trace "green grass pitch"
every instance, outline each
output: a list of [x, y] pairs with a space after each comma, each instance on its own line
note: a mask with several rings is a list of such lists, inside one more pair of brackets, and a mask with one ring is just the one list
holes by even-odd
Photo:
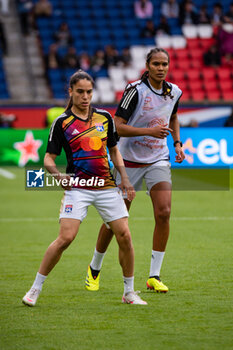
[[43, 255], [50, 242], [56, 238], [59, 227], [57, 219], [62, 195], [61, 191], [54, 192], [38, 191], [29, 192], [24, 190], [24, 170], [15, 168], [5, 168], [16, 175], [15, 179], [0, 178], [0, 349], [47, 350], [141, 349], [145, 348], [158, 350], [183, 349], [200, 350], [233, 349], [232, 311], [233, 299], [232, 287], [233, 215], [233, 191], [174, 191], [172, 202], [171, 233], [161, 274], [163, 281], [171, 288], [167, 294], [158, 294], [146, 290], [146, 281], [148, 277], [151, 252], [153, 221], [150, 199], [145, 193], [138, 193], [132, 207], [129, 220], [135, 251], [135, 289], [140, 290], [143, 298], [148, 302], [148, 306], [137, 306], [121, 304], [123, 285], [121, 270], [118, 260], [118, 251], [115, 239], [111, 244], [105, 258], [101, 274], [100, 291], [91, 293], [84, 289], [87, 266], [91, 259], [101, 221], [95, 209], [91, 207], [76, 239], [64, 254], [61, 260], [46, 281], [36, 307], [30, 308], [23, 305], [21, 299], [32, 283]]

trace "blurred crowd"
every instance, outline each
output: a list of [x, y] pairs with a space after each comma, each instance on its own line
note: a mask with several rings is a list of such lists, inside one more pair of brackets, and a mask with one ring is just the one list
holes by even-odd
[[[77, 69], [82, 69], [86, 71], [91, 70], [97, 72], [103, 69], [107, 69], [111, 66], [119, 66], [126, 67], [130, 65], [131, 59], [129, 48], [124, 48], [120, 54], [113, 45], [107, 45], [104, 49], [100, 49], [96, 51], [94, 55], [89, 55], [85, 51], [78, 54], [74, 46], [70, 45], [65, 46], [61, 46], [61, 41], [58, 39], [50, 46], [48, 54], [45, 57], [45, 61], [46, 69], [68, 68]], [[61, 26], [67, 28], [67, 24], [64, 22]], [[62, 53], [64, 52], [61, 48], [65, 48], [65, 53], [63, 56]], [[72, 40], [71, 35], [68, 39]], [[57, 37], [59, 38], [59, 33], [57, 33]]]
[[[184, 0], [178, 3], [178, 0], [163, 0], [160, 11], [161, 15], [159, 24], [154, 22], [154, 4], [149, 0], [136, 0], [134, 3], [134, 13], [137, 18], [146, 21], [145, 27], [141, 30], [141, 37], [147, 38], [151, 38], [157, 35], [166, 35], [171, 33], [171, 29], [169, 25], [169, 19], [174, 18], [178, 20], [180, 25], [189, 24], [210, 24], [214, 27], [214, 31], [216, 39], [216, 44], [204, 55], [203, 60], [206, 65], [220, 65], [223, 54], [230, 63], [232, 61], [233, 53], [233, 34], [226, 31], [224, 25], [229, 25], [233, 27], [233, 1], [230, 5], [229, 9], [224, 13], [221, 2], [216, 2], [210, 14], [207, 10], [207, 6], [203, 4], [199, 10], [195, 5], [195, 2], [191, 0]], [[97, 51], [91, 56], [86, 52], [76, 52], [73, 38], [67, 23], [63, 22], [54, 34], [54, 43], [50, 46], [49, 52], [45, 58], [46, 69], [61, 68], [80, 68], [86, 70], [92, 69], [97, 72], [101, 69], [106, 69], [111, 65], [122, 65], [126, 66], [130, 64], [130, 56], [129, 49], [125, 48], [120, 54], [112, 44], [106, 47]], [[36, 19], [39, 17], [49, 17], [53, 15], [53, 6], [49, 0], [39, 0], [35, 3], [31, 0], [17, 0], [22, 31], [24, 35], [28, 35], [32, 28], [36, 29]], [[5, 42], [0, 23], [0, 31], [1, 45], [5, 51]], [[6, 9], [6, 3], [3, 8]]]

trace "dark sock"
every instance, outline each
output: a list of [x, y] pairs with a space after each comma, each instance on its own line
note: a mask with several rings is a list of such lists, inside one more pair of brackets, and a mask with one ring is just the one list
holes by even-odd
[[95, 280], [97, 278], [100, 271], [101, 270], [96, 270], [92, 269], [91, 265], [90, 267], [92, 274], [92, 276]]
[[158, 280], [159, 281], [160, 281], [160, 277], [158, 276], [151, 276], [148, 278], [154, 278]]

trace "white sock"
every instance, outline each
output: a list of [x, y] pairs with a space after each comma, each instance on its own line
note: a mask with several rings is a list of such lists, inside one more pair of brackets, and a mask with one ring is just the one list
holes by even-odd
[[94, 270], [100, 271], [101, 269], [103, 260], [105, 253], [99, 253], [96, 249], [96, 247], [94, 253], [92, 260], [90, 264], [91, 268]]
[[132, 277], [124, 277], [123, 275], [124, 285], [124, 295], [130, 292], [134, 291], [134, 276]]
[[148, 276], [160, 276], [160, 272], [164, 256], [165, 252], [156, 251], [152, 250], [151, 264], [150, 269], [150, 275]]
[[38, 271], [37, 274], [33, 284], [32, 287], [33, 288], [37, 289], [42, 290], [42, 287], [44, 282], [47, 277], [48, 276], [45, 276], [41, 274]]

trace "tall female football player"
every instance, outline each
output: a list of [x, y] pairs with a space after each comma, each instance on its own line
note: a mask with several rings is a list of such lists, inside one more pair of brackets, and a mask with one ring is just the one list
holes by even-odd
[[[177, 113], [178, 105], [182, 92], [176, 85], [165, 81], [169, 66], [169, 55], [163, 48], [154, 48], [147, 54], [146, 65], [147, 69], [139, 81], [129, 85], [126, 89], [116, 112], [115, 120], [117, 132], [120, 137], [119, 146], [129, 178], [136, 191], [141, 189], [143, 179], [145, 180], [151, 199], [154, 211], [155, 225], [153, 236], [152, 254], [150, 267], [149, 278], [146, 283], [148, 289], [160, 292], [168, 292], [168, 287], [160, 280], [160, 272], [169, 235], [169, 222], [171, 207], [171, 178], [169, 158], [169, 151], [167, 145], [167, 136], [171, 132], [173, 138], [176, 155], [176, 162], [181, 163], [185, 157], [182, 148]], [[101, 228], [93, 258], [88, 269], [88, 274], [86, 280], [86, 289], [91, 290], [99, 290], [99, 272], [101, 268], [104, 254], [114, 234], [104, 224]], [[131, 202], [125, 197], [125, 203], [129, 210]]]

